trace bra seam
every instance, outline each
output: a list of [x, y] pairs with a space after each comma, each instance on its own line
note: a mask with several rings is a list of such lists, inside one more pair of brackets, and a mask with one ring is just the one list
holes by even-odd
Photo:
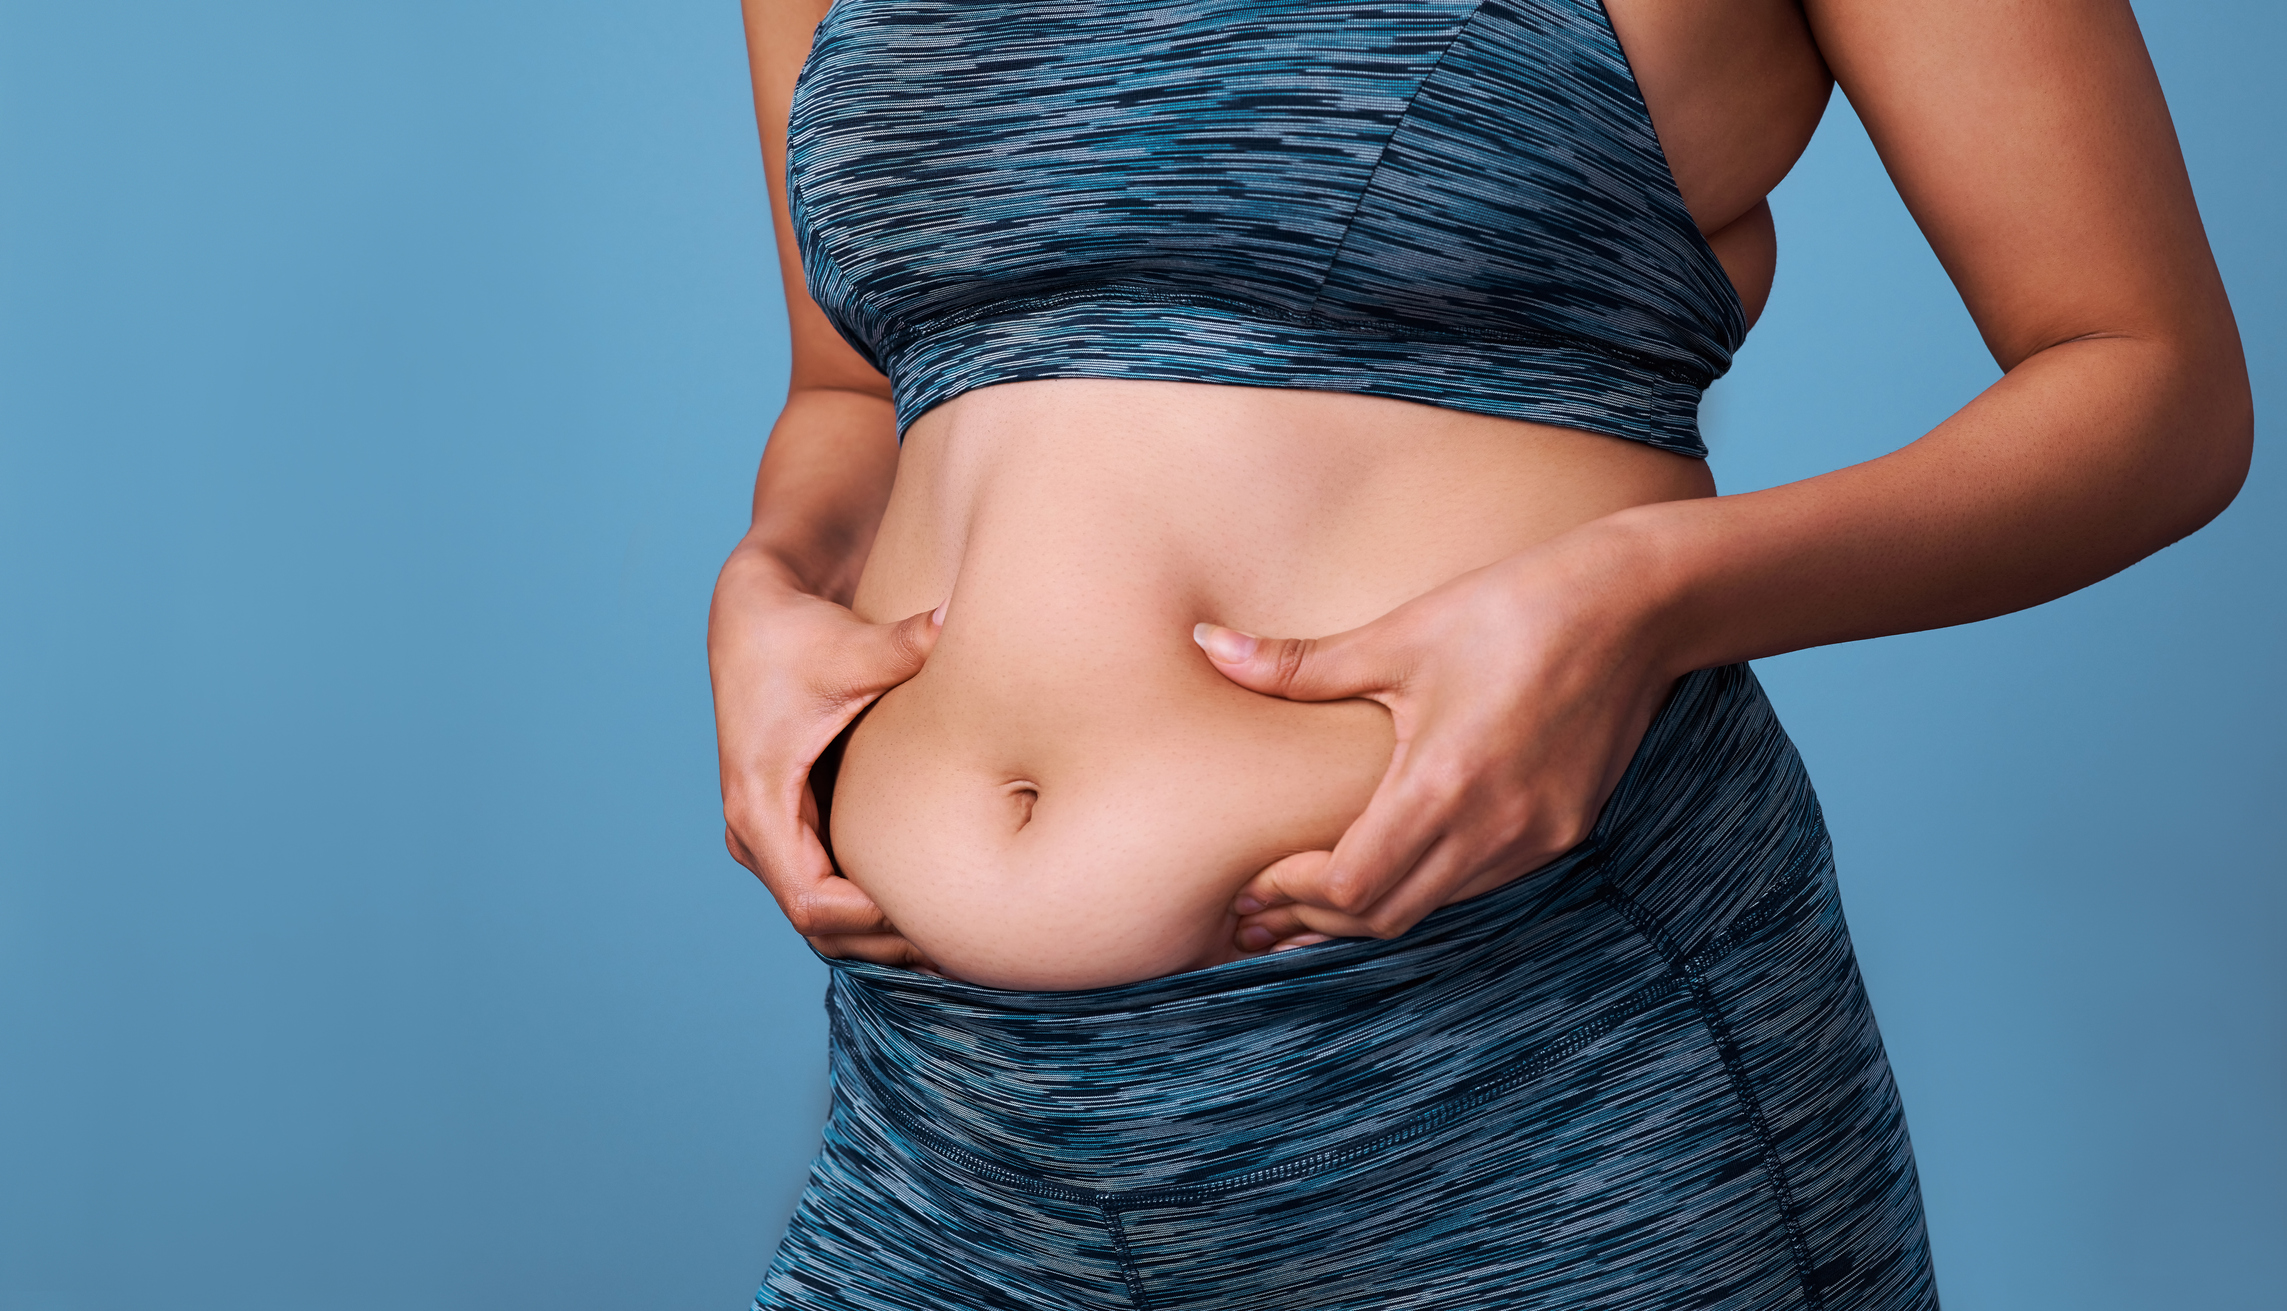
[[1466, 31], [1478, 20], [1488, 0], [1476, 0], [1469, 7], [1465, 16], [1456, 24], [1437, 57], [1416, 83], [1402, 112], [1395, 118], [1377, 150], [1375, 161], [1357, 192], [1342, 226], [1342, 237], [1323, 267], [1304, 314], [1315, 312], [1334, 271], [1340, 266], [1356, 227], [1359, 214], [1384, 169], [1390, 147], [1412, 116], [1421, 91], [1434, 79]]
[[799, 195], [798, 177], [789, 155], [785, 177], [789, 229], [794, 235], [797, 260], [803, 271], [803, 289], [836, 332], [864, 361], [886, 376], [887, 355], [877, 357], [873, 348], [819, 297], [809, 275], [813, 262], [851, 292], [846, 301], [863, 317], [871, 316], [855, 291], [855, 284], [824, 243], [807, 239], [811, 227], [801, 219], [804, 206]]
[[1713, 270], [1713, 280], [1728, 305], [1738, 328], [1737, 342], [1725, 344], [1734, 357], [1743, 344], [1749, 329], [1744, 301], [1729, 273], [1684, 201], [1671, 159], [1649, 107], [1631, 57], [1613, 22], [1607, 0], [1582, 0], [1582, 8], [1592, 8], [1616, 55], [1636, 102], [1643, 130], [1650, 139], [1666, 184], [1666, 195], [1699, 248], [1702, 264]]

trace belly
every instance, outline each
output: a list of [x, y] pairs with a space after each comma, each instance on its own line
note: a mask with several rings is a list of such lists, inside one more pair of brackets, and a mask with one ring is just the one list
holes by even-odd
[[833, 841], [840, 867], [952, 976], [1000, 988], [1076, 989], [1128, 982], [1235, 959], [1231, 897], [1258, 870], [1292, 852], [1329, 849], [1365, 805], [1391, 757], [1389, 717], [1372, 702], [1295, 703], [1245, 692], [1220, 677], [1189, 638], [1201, 620], [1277, 636], [1315, 636], [1353, 628], [1457, 575], [1626, 506], [1713, 492], [1704, 464], [1612, 438], [1356, 395], [1180, 384], [1055, 379], [979, 389], [915, 423], [854, 605], [868, 619], [897, 619], [951, 598], [939, 643], [921, 674], [882, 697], [851, 737], [834, 794]]

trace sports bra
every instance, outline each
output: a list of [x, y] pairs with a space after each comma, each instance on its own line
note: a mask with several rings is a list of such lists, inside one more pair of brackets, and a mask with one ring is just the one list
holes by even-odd
[[891, 381], [901, 435], [918, 415], [977, 386], [1044, 377], [1154, 379], [1329, 390], [1385, 396], [1593, 431], [1699, 457], [1698, 400], [1745, 338], [1745, 317], [1728, 277], [1687, 213], [1602, 0], [838, 0], [820, 25], [794, 93], [788, 143], [790, 213], [811, 294], [844, 337]]

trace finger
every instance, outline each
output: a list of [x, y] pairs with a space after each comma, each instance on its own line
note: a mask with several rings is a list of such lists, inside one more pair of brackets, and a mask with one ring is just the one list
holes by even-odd
[[1271, 907], [1289, 904], [1295, 899], [1286, 891], [1283, 880], [1291, 879], [1301, 882], [1321, 868], [1332, 855], [1327, 851], [1310, 851], [1293, 854], [1271, 864], [1256, 874], [1235, 896], [1233, 906], [1235, 913], [1245, 917]]
[[1310, 931], [1293, 906], [1284, 906], [1239, 920], [1234, 933], [1234, 942], [1242, 951], [1266, 951], [1281, 940]]
[[813, 947], [829, 958], [862, 960], [877, 964], [903, 967], [941, 973], [934, 964], [908, 940], [894, 932], [869, 934], [816, 935], [807, 938]]
[[1451, 797], [1422, 785], [1420, 773], [1408, 767], [1407, 753], [1402, 746], [1365, 809], [1339, 839], [1327, 860], [1314, 870], [1283, 875], [1279, 884], [1294, 901], [1369, 922], [1383, 899], [1407, 877], [1445, 833]]
[[1272, 950], [1299, 935], [1315, 934], [1334, 937], [1393, 937], [1408, 930], [1434, 910], [1501, 885], [1513, 876], [1508, 865], [1483, 871], [1472, 880], [1463, 877], [1472, 863], [1465, 842], [1448, 833], [1440, 838], [1391, 890], [1360, 916], [1292, 900], [1240, 916], [1233, 938], [1244, 951]]
[[1235, 940], [1243, 950], [1256, 951], [1271, 949], [1278, 943], [1297, 936], [1314, 934], [1335, 938], [1359, 938], [1379, 936], [1366, 921], [1318, 907], [1297, 903], [1242, 920], [1235, 933]]
[[1379, 900], [1358, 917], [1369, 935], [1382, 938], [1396, 937], [1411, 929], [1431, 912], [1457, 899], [1455, 890], [1465, 881], [1473, 864], [1495, 853], [1476, 849], [1452, 834], [1442, 834], [1395, 882]]
[[888, 918], [862, 889], [836, 872], [814, 830], [807, 824], [793, 823], [791, 834], [782, 827], [750, 821], [741, 824], [736, 817], [726, 827], [726, 843], [732, 855], [761, 879], [797, 931], [808, 937], [880, 933], [888, 930]]
[[[1437, 909], [1489, 892], [1564, 855], [1587, 838], [1596, 822], [1594, 810], [1529, 795], [1463, 800], [1442, 789], [1436, 795], [1450, 798], [1422, 808], [1444, 810], [1443, 818], [1431, 817], [1435, 839], [1396, 877], [1372, 905], [1356, 912], [1378, 936], [1393, 936], [1406, 931]], [[1335, 858], [1320, 878], [1331, 887], [1341, 885], [1342, 843], [1337, 844]], [[1367, 825], [1364, 815], [1351, 832], [1357, 833]], [[1371, 833], [1361, 834], [1362, 846], [1373, 841]]]
[[1301, 936], [1315, 935], [1327, 937], [1366, 937], [1374, 936], [1363, 922], [1320, 908], [1293, 905], [1278, 908], [1242, 919], [1235, 928], [1234, 942], [1243, 951], [1261, 951], [1273, 949], [1280, 943]]
[[1280, 941], [1269, 949], [1274, 953], [1318, 944], [1334, 940], [1327, 934], [1307, 933]]
[[882, 933], [892, 931], [886, 915], [858, 885], [843, 877], [830, 874], [795, 890], [788, 918], [804, 936], [830, 936]]
[[836, 692], [844, 703], [866, 704], [886, 690], [912, 678], [925, 663], [940, 634], [946, 604], [894, 623], [865, 626], [844, 656], [845, 664], [837, 671]]
[[1266, 638], [1207, 623], [1195, 624], [1194, 639], [1219, 672], [1236, 684], [1262, 694], [1303, 701], [1321, 701], [1360, 697], [1391, 688], [1401, 681], [1394, 675], [1399, 663], [1381, 645], [1374, 625], [1324, 638]]

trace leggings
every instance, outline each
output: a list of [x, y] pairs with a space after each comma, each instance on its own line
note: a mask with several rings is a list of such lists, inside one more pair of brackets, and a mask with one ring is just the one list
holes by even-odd
[[1741, 665], [1687, 676], [1664, 707], [1590, 839], [1554, 863], [1387, 941], [1345, 940], [1120, 987], [1065, 993], [1005, 992], [865, 963], [831, 961], [832, 1106], [821, 1152], [755, 1306], [848, 1311], [1069, 1308], [1073, 1311], [1345, 1311], [1521, 1309], [1906, 1311], [1937, 1306], [1908, 1131], [1841, 915], [1827, 833], [1801, 765], [1752, 675]]

